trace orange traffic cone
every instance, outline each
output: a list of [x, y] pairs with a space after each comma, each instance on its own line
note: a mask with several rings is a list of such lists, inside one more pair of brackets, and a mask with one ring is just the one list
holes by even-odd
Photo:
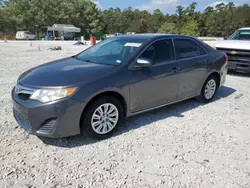
[[39, 44], [37, 47], [37, 51], [41, 51]]

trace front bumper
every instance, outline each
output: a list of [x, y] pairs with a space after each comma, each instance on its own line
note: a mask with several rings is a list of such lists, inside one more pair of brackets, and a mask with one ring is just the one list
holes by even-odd
[[250, 73], [250, 62], [248, 63], [244, 63], [235, 61], [229, 60], [228, 65], [228, 69], [231, 70], [238, 72], [246, 73]]
[[24, 129], [26, 131], [31, 134], [39, 136], [55, 138], [59, 138], [71, 136], [75, 135], [80, 134], [80, 123], [81, 115], [86, 104], [71, 98], [67, 98], [59, 101], [48, 103], [42, 103], [38, 101], [32, 100], [23, 100], [18, 97], [15, 93], [13, 88], [12, 93], [13, 111], [14, 116], [16, 120]]

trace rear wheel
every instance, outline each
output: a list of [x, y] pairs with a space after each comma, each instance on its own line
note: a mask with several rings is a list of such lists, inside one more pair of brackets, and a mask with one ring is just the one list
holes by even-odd
[[214, 97], [216, 93], [219, 86], [219, 82], [216, 76], [210, 76], [206, 81], [203, 86], [201, 92], [200, 96], [197, 97], [198, 100], [202, 102], [207, 103], [211, 101]]
[[110, 137], [123, 119], [123, 108], [119, 100], [113, 97], [101, 97], [95, 101], [88, 107], [83, 115], [83, 119], [82, 126], [83, 132], [88, 136], [95, 139], [102, 139]]

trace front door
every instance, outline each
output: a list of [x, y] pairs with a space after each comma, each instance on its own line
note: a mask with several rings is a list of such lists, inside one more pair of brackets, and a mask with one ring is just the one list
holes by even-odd
[[165, 104], [171, 102], [175, 101], [177, 98], [177, 93], [179, 85], [179, 81], [176, 69], [178, 67], [178, 63], [176, 60], [173, 45], [172, 39], [164, 39], [166, 40], [161, 40], [154, 43], [146, 49], [143, 53], [139, 58], [144, 58], [149, 59], [153, 61], [153, 65], [151, 67], [141, 68], [135, 70], [131, 70], [130, 98], [131, 104], [131, 112], [134, 113], [145, 110]]

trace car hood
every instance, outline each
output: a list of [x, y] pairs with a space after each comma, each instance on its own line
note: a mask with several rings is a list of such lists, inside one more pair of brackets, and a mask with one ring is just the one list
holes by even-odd
[[216, 48], [233, 49], [237, 50], [250, 50], [250, 41], [236, 40], [226, 40], [222, 42], [219, 42], [216, 46]]
[[115, 66], [100, 64], [91, 63], [79, 60], [73, 57], [71, 58], [67, 58], [51, 62], [34, 68], [25, 72], [19, 77], [18, 81], [21, 85], [35, 87], [49, 87], [78, 86], [107, 75], [108, 72], [115, 68]]

